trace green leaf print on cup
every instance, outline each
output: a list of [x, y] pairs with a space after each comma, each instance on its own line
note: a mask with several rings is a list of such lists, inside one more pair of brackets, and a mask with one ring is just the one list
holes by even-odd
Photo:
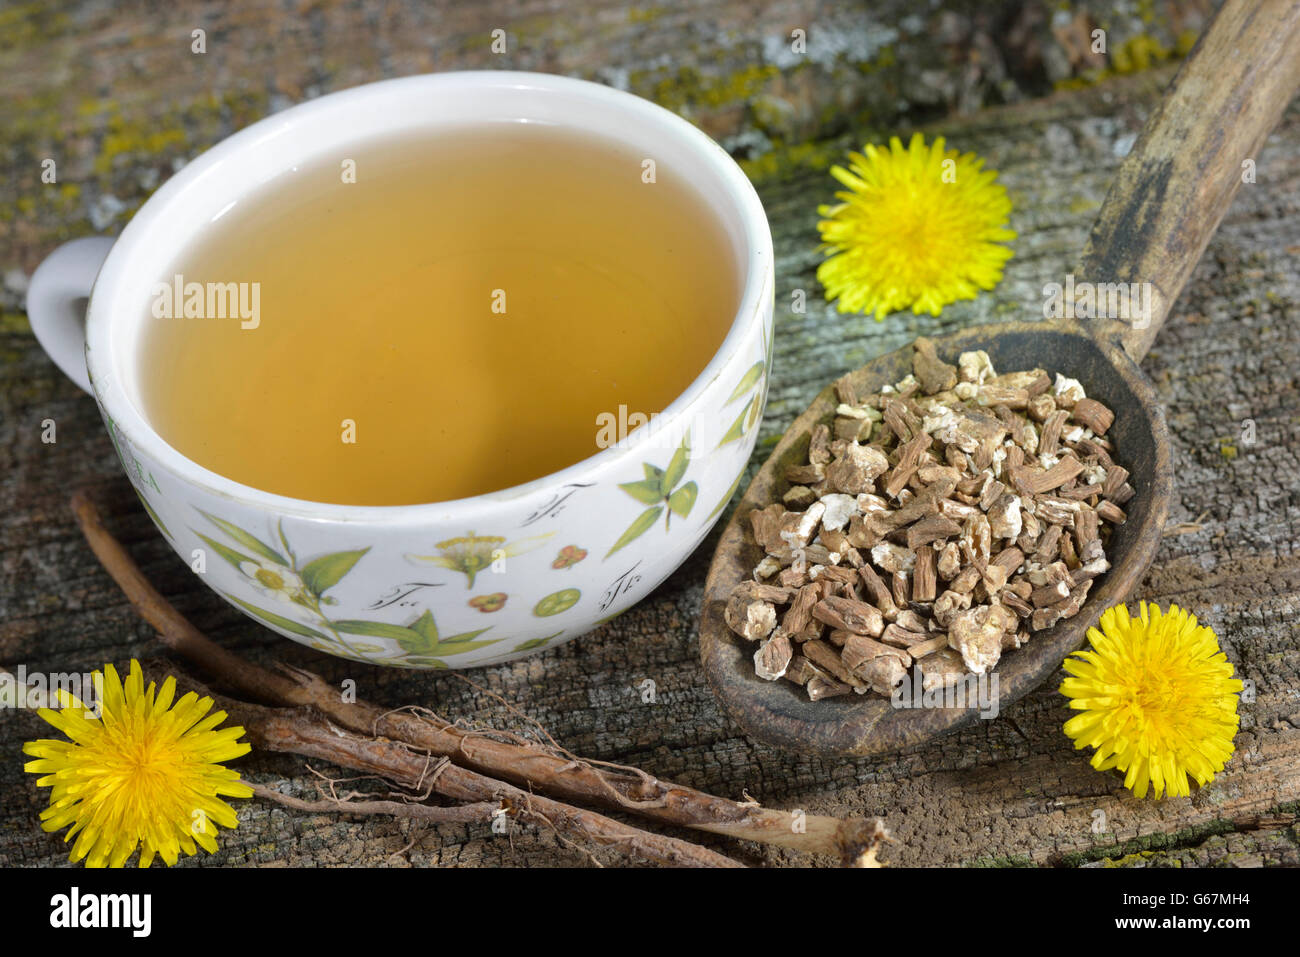
[[326, 635], [297, 621], [285, 617], [245, 601], [229, 593], [223, 592], [226, 598], [253, 614], [258, 618], [270, 625], [279, 627], [294, 634], [333, 644]]
[[771, 344], [764, 330], [762, 336], [763, 356], [744, 373], [724, 405], [726, 407], [748, 395], [749, 399], [718, 443], [718, 448], [742, 438], [757, 424], [762, 412], [765, 395], [766, 378], [771, 366], [772, 358]]
[[390, 639], [400, 643], [404, 641], [419, 641], [421, 636], [410, 627], [385, 622], [345, 619], [347, 620], [335, 620], [331, 623], [338, 630], [349, 634]]
[[544, 637], [528, 640], [520, 643], [513, 648], [514, 653], [532, 650], [544, 647], [555, 638], [565, 633], [561, 631]]
[[[756, 391], [749, 399], [718, 444], [719, 447], [742, 438], [753, 426], [761, 406], [759, 400], [761, 393]], [[749, 393], [761, 379], [765, 368], [765, 363], [761, 359], [745, 373], [732, 395], [723, 406], [728, 405]]]
[[280, 566], [288, 565], [289, 561], [278, 551], [255, 536], [233, 524], [201, 510], [201, 514], [224, 533], [229, 538], [245, 550]]
[[581, 594], [580, 590], [575, 588], [568, 588], [548, 595], [538, 601], [533, 610], [534, 615], [540, 617], [549, 617], [566, 611], [573, 607], [580, 600]]
[[682, 518], [687, 518], [694, 505], [698, 495], [698, 487], [695, 482], [690, 482], [675, 491], [669, 496], [668, 503], [670, 511]]
[[313, 593], [320, 594], [337, 584], [370, 549], [367, 548], [325, 555], [310, 562], [302, 569], [302, 581]]
[[419, 618], [404, 630], [407, 634], [397, 638], [398, 643], [407, 656], [403, 658], [393, 659], [391, 663], [400, 664], [404, 663], [430, 667], [448, 667], [441, 659], [465, 653], [495, 644], [505, 638], [475, 640], [490, 628], [485, 628], [446, 637], [441, 636], [431, 611], [425, 610]]
[[243, 528], [209, 513], [198, 511], [233, 544], [226, 544], [193, 529], [199, 539], [239, 572], [251, 587], [270, 599], [303, 609], [314, 619], [308, 624], [252, 604], [227, 593], [227, 597], [271, 625], [304, 637], [330, 641], [358, 660], [371, 658], [370, 646], [361, 647], [344, 638], [342, 630], [322, 609], [335, 601], [324, 594], [335, 585], [369, 552], [369, 547], [318, 556], [302, 566], [289, 543], [281, 522], [278, 527], [279, 549]]
[[445, 540], [434, 545], [441, 554], [435, 555], [406, 554], [406, 558], [412, 562], [430, 564], [460, 572], [467, 577], [467, 589], [473, 589], [477, 574], [495, 563], [537, 548], [555, 533], [551, 532], [509, 543], [503, 536], [487, 535], [478, 535], [471, 530], [466, 536]]
[[664, 510], [664, 506], [660, 505], [646, 510], [632, 523], [606, 555], [606, 559], [644, 533], [655, 524], [656, 520]]
[[719, 500], [705, 521], [709, 521], [716, 517], [726, 506], [731, 500], [738, 488], [745, 474], [745, 470], [743, 466], [732, 484]]
[[172, 535], [164, 522], [154, 509], [146, 496], [139, 488], [135, 488], [136, 493], [147, 514], [168, 540], [172, 540]]
[[637, 501], [648, 506], [629, 526], [606, 554], [606, 559], [649, 530], [663, 514], [665, 531], [669, 530], [672, 514], [684, 519], [689, 516], [698, 496], [698, 485], [693, 481], [679, 486], [690, 464], [690, 436], [688, 431], [665, 470], [643, 462], [644, 480], [622, 483], [618, 487]]
[[151, 471], [147, 472], [131, 450], [124, 438], [120, 436], [116, 422], [106, 413], [102, 413], [106, 423], [112, 444], [142, 505], [151, 519], [169, 541], [174, 541], [173, 536], [150, 502], [145, 490], [146, 485], [161, 495], [161, 491]]

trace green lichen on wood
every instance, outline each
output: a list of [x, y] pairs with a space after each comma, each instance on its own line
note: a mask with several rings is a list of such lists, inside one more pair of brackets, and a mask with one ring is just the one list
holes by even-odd
[[664, 8], [660, 7], [630, 7], [627, 12], [628, 22], [632, 24], [649, 24], [654, 22], [664, 15], [668, 11]]
[[854, 64], [857, 71], [864, 75], [874, 74], [897, 65], [899, 61], [892, 45], [884, 45], [874, 58], [858, 62]]
[[[85, 222], [90, 205], [107, 195], [121, 204], [113, 219], [125, 223], [180, 162], [190, 159], [208, 147], [269, 113], [268, 96], [263, 92], [238, 89], [216, 94], [210, 93], [147, 110], [127, 106], [113, 98], [66, 98], [49, 91], [41, 96], [40, 108], [21, 112], [16, 123], [0, 122], [0, 153], [7, 152], [11, 160], [10, 200], [0, 201], [0, 222], [19, 220], [34, 222], [51, 243], [87, 233], [88, 227], [68, 232], [68, 222]], [[45, 181], [47, 161], [54, 160], [55, 182]]]
[[52, 9], [49, 4], [42, 2], [31, 2], [8, 6], [0, 10], [0, 50], [19, 50], [51, 40], [69, 32], [73, 22], [65, 13]]
[[1103, 868], [1118, 868], [1145, 867], [1156, 854], [1156, 851], [1142, 851], [1115, 858], [1105, 858], [1100, 862]]
[[978, 858], [966, 866], [973, 868], [998, 869], [1003, 868], [1031, 868], [1040, 866], [1030, 858], [1022, 855], [1011, 855], [1009, 856], [992, 856]]
[[655, 77], [640, 72], [630, 76], [629, 81], [634, 91], [640, 92], [637, 87], [648, 88], [648, 96], [662, 106], [675, 111], [691, 110], [702, 106], [713, 108], [744, 102], [762, 92], [766, 85], [781, 72], [776, 66], [750, 64], [743, 67], [716, 75], [705, 73], [694, 66], [686, 65]]
[[1124, 866], [1115, 862], [1138, 855], [1171, 850], [1199, 844], [1211, 837], [1232, 832], [1235, 828], [1233, 822], [1224, 820], [1214, 820], [1168, 833], [1151, 833], [1129, 840], [1064, 854], [1059, 861], [1062, 866], [1075, 867], [1092, 862], [1109, 862], [1106, 866]]
[[107, 125], [94, 166], [95, 173], [104, 174], [111, 173], [118, 158], [125, 158], [124, 162], [133, 164], [143, 158], [182, 153], [187, 141], [186, 131], [178, 126], [163, 125], [161, 129], [153, 120], [124, 118], [120, 113], [114, 113], [108, 120]]
[[1075, 76], [1058, 81], [1054, 86], [1058, 89], [1078, 89], [1094, 85], [1114, 76], [1124, 76], [1143, 72], [1186, 57], [1195, 44], [1198, 34], [1192, 30], [1184, 30], [1177, 35], [1172, 46], [1167, 46], [1154, 35], [1143, 33], [1132, 36], [1120, 43], [1109, 54], [1107, 67], [1085, 70]]
[[[737, 160], [740, 167], [756, 185], [787, 179], [809, 171], [826, 171], [834, 164], [844, 160], [846, 146], [841, 142], [808, 142], [778, 146], [754, 158]], [[832, 184], [828, 183], [828, 198]]]
[[31, 335], [32, 331], [28, 316], [24, 313], [18, 312], [0, 311], [0, 334], [21, 335]]

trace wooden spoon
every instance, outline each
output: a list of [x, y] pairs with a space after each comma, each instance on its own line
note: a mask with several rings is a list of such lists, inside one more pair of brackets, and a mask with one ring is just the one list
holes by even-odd
[[[1078, 281], [1152, 283], [1150, 325], [1140, 329], [1112, 319], [1010, 323], [970, 328], [934, 340], [941, 358], [953, 363], [961, 352], [984, 348], [999, 372], [1041, 368], [1080, 380], [1088, 394], [1113, 409], [1116, 420], [1106, 436], [1115, 442], [1117, 462], [1129, 469], [1136, 494], [1126, 505], [1127, 517], [1106, 546], [1112, 569], [1097, 580], [1082, 611], [1006, 654], [997, 667], [999, 704], [1002, 709], [1045, 680], [1071, 651], [1078, 649], [1104, 609], [1125, 600], [1155, 557], [1169, 507], [1173, 481], [1169, 436], [1163, 412], [1139, 365], [1242, 181], [1243, 161], [1254, 159], [1300, 83], [1300, 3], [1281, 0], [1227, 0], [1186, 61], [1112, 184], [1075, 275]], [[725, 599], [764, 556], [750, 533], [750, 513], [778, 500], [789, 484], [782, 478], [786, 466], [806, 462], [812, 427], [832, 419], [837, 402], [829, 385], [788, 429], [747, 490], [722, 535], [706, 583], [700, 632], [701, 658], [709, 683], [733, 718], [755, 739], [789, 750], [826, 756], [879, 754], [916, 744], [975, 721], [978, 707], [897, 709], [881, 695], [851, 695], [811, 702], [803, 688], [786, 680], [766, 681], [756, 676], [752, 656], [758, 646], [735, 635], [722, 619]], [[873, 360], [849, 375], [857, 394], [869, 395], [911, 372], [911, 346]]]

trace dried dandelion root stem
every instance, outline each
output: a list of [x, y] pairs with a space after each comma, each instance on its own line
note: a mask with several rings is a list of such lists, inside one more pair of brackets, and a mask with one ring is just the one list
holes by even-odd
[[[684, 840], [651, 833], [591, 811], [528, 792], [450, 763], [398, 742], [358, 734], [336, 726], [311, 709], [286, 710], [250, 705], [231, 710], [243, 723], [255, 747], [319, 758], [347, 768], [379, 776], [418, 793], [431, 792], [478, 807], [490, 804], [502, 810], [511, 819], [554, 831], [562, 837], [614, 848], [640, 859], [668, 866], [718, 867], [742, 867], [741, 863], [709, 849]], [[334, 810], [350, 811], [346, 804]]]
[[261, 784], [248, 782], [255, 795], [292, 809], [312, 813], [339, 813], [362, 816], [386, 816], [411, 819], [431, 823], [489, 823], [501, 810], [500, 803], [488, 802], [448, 806], [438, 806], [401, 801], [379, 800], [358, 800], [354, 797], [308, 800], [297, 798]]
[[813, 429], [806, 463], [787, 468], [783, 500], [750, 514], [754, 539], [767, 553], [751, 579], [735, 587], [723, 613], [732, 631], [756, 643], [755, 673], [768, 680], [784, 679], [803, 685], [812, 701], [854, 692], [890, 695], [917, 667], [925, 692], [994, 670], [1002, 654], [1080, 610], [1094, 580], [1110, 568], [1103, 546], [1134, 492], [1105, 435], [1115, 420], [1110, 408], [1086, 396], [1078, 381], [1037, 369], [997, 375], [984, 351], [963, 353], [955, 367], [938, 358], [933, 344], [923, 337], [914, 344], [913, 374], [871, 396], [857, 396], [847, 376], [835, 384], [839, 402], [833, 422]]
[[311, 672], [294, 669], [283, 674], [267, 671], [219, 647], [190, 624], [151, 586], [118, 541], [104, 527], [96, 508], [83, 494], [73, 497], [72, 509], [91, 548], [142, 617], [155, 627], [165, 645], [238, 692], [260, 701], [292, 706], [312, 706], [340, 727], [364, 735], [387, 738], [448, 759], [462, 767], [559, 799], [624, 811], [649, 820], [835, 858], [846, 864], [870, 866], [887, 834], [880, 820], [793, 814], [718, 797], [660, 780], [635, 768], [583, 759], [568, 753], [549, 740], [543, 743], [505, 732], [460, 727], [425, 709], [386, 710], [362, 701], [345, 703], [336, 689]]
[[312, 703], [349, 727], [399, 741], [445, 756], [462, 766], [557, 797], [632, 813], [658, 822], [811, 853], [833, 856], [845, 864], [852, 864], [887, 836], [879, 819], [839, 818], [820, 815], [795, 815], [789, 812], [765, 808], [751, 802], [741, 803], [668, 782], [631, 767], [579, 758], [550, 743], [544, 744], [504, 732], [455, 726], [430, 711], [405, 709], [385, 711], [369, 704], [339, 705], [337, 691], [313, 673], [293, 673], [310, 691]]

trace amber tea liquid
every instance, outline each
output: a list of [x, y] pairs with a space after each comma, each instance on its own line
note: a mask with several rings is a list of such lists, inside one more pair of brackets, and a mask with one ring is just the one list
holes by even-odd
[[[178, 255], [170, 273], [158, 280], [181, 294], [160, 309], [156, 295], [142, 343], [142, 391], [146, 415], [163, 439], [188, 458], [221, 475], [261, 490], [312, 501], [360, 505], [395, 505], [443, 501], [506, 488], [574, 464], [598, 451], [598, 417], [625, 409], [646, 414], [661, 411], [697, 377], [719, 347], [735, 315], [741, 290], [733, 249], [693, 187], [660, 164], [647, 184], [642, 154], [612, 141], [538, 124], [502, 123], [371, 143], [342, 156], [304, 166], [229, 210]], [[245, 315], [256, 305], [256, 321], [241, 318], [233, 300], [225, 316], [192, 314], [221, 301], [203, 293], [206, 283], [243, 283]]]

